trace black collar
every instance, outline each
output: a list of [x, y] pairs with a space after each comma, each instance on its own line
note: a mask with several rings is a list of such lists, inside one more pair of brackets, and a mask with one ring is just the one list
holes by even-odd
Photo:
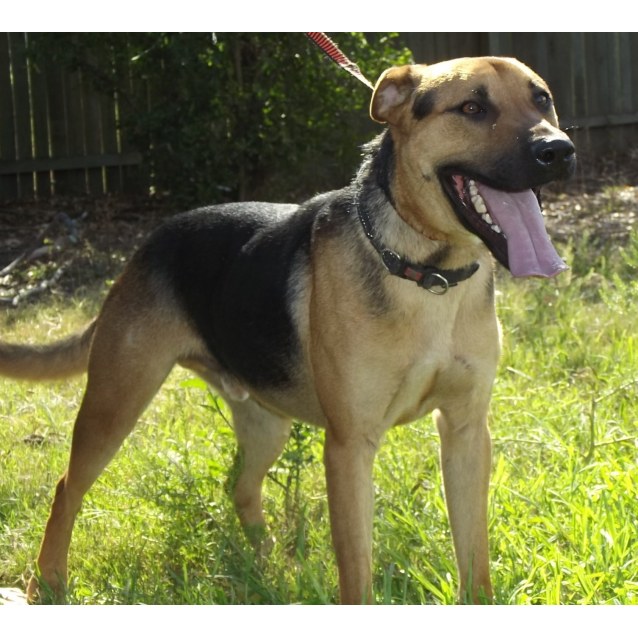
[[441, 295], [445, 294], [448, 289], [469, 278], [478, 270], [479, 265], [476, 261], [463, 268], [445, 270], [426, 264], [415, 264], [402, 257], [397, 253], [384, 246], [377, 237], [372, 222], [355, 197], [354, 204], [359, 219], [365, 233], [372, 245], [379, 254], [386, 268], [391, 274], [414, 282], [420, 287], [434, 294]]

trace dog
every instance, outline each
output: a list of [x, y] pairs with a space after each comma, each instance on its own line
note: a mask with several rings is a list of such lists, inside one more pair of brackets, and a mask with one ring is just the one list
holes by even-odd
[[372, 603], [373, 461], [386, 430], [432, 412], [440, 435], [442, 474], [457, 564], [459, 599], [476, 602], [492, 600], [488, 553], [487, 506], [491, 451], [487, 414], [500, 348], [500, 331], [494, 305], [494, 260], [519, 277], [551, 277], [566, 269], [544, 229], [538, 188], [574, 172], [575, 146], [560, 129], [550, 91], [542, 79], [522, 63], [512, 58], [483, 57], [390, 68], [378, 78], [371, 101], [370, 116], [386, 128], [366, 149], [361, 167], [348, 187], [315, 196], [302, 204], [241, 203], [212, 206], [175, 216], [156, 229], [136, 253], [110, 291], [97, 318], [84, 331], [57, 343], [37, 347], [0, 343], [0, 375], [40, 381], [88, 372], [86, 388], [74, 428], [68, 469], [58, 483], [33, 577], [27, 588], [29, 601], [39, 601], [45, 589], [63, 599], [73, 524], [84, 495], [104, 469], [176, 363], [191, 370], [215, 388], [231, 407], [241, 463], [232, 498], [246, 531], [263, 530], [262, 481], [288, 441], [292, 417], [325, 428], [324, 459], [331, 526], [342, 603]]

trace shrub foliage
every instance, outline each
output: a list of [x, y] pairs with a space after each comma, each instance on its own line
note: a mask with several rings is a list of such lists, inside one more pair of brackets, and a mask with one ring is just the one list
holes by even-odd
[[[243, 199], [295, 200], [327, 188], [340, 186], [349, 179], [358, 162], [360, 145], [374, 134], [374, 127], [367, 117], [369, 90], [332, 63], [302, 33], [74, 33], [40, 34], [33, 42], [35, 59], [78, 73], [97, 90], [115, 96], [121, 128], [126, 139], [145, 156], [155, 190], [191, 204]], [[343, 50], [372, 81], [387, 67], [408, 62], [411, 56], [394, 34], [339, 33], [333, 36]]]

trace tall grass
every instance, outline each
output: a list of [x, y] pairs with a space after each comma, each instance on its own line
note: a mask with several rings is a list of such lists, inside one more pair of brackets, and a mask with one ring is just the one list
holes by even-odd
[[[503, 604], [638, 603], [638, 484], [635, 407], [638, 390], [638, 339], [636, 335], [638, 234], [624, 247], [593, 251], [587, 237], [570, 247], [572, 272], [556, 281], [516, 281], [499, 272], [498, 310], [503, 326], [503, 354], [492, 403], [491, 424], [494, 443], [490, 520], [495, 598]], [[112, 463], [88, 495], [76, 527], [70, 561], [70, 601], [76, 603], [325, 603], [337, 600], [336, 573], [331, 549], [322, 465], [322, 432], [297, 423], [288, 447], [266, 482], [266, 507], [275, 544], [266, 558], [254, 556], [237, 523], [226, 488], [234, 452], [234, 439], [224, 404], [181, 371], [175, 371]], [[456, 575], [438, 463], [438, 439], [430, 417], [389, 433], [376, 463], [375, 590], [379, 603], [453, 603]], [[38, 549], [54, 485], [66, 464], [72, 424], [82, 387], [81, 380], [35, 387], [2, 380], [0, 384], [0, 585], [22, 587]], [[51, 338], [87, 320], [96, 304], [61, 303], [51, 307], [35, 306], [2, 317], [2, 339]]]

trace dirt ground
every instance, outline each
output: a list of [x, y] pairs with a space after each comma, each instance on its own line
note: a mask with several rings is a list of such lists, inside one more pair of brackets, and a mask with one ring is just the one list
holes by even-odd
[[[62, 197], [41, 201], [0, 202], [0, 307], [14, 307], [50, 294], [82, 293], [82, 289], [97, 285], [115, 277], [143, 238], [166, 217], [178, 211], [167, 202], [152, 198], [136, 199], [112, 196], [99, 198], [81, 197]], [[551, 236], [559, 242], [584, 237], [599, 245], [611, 242], [623, 244], [638, 221], [638, 174], [637, 161], [614, 158], [601, 160], [578, 173], [570, 182], [544, 189], [543, 200], [547, 226]]]
[[40, 201], [0, 202], [0, 307], [15, 306], [49, 293], [68, 294], [115, 277], [121, 270], [126, 260], [149, 232], [175, 211], [167, 203], [151, 199], [135, 199], [120, 197], [66, 197]]

